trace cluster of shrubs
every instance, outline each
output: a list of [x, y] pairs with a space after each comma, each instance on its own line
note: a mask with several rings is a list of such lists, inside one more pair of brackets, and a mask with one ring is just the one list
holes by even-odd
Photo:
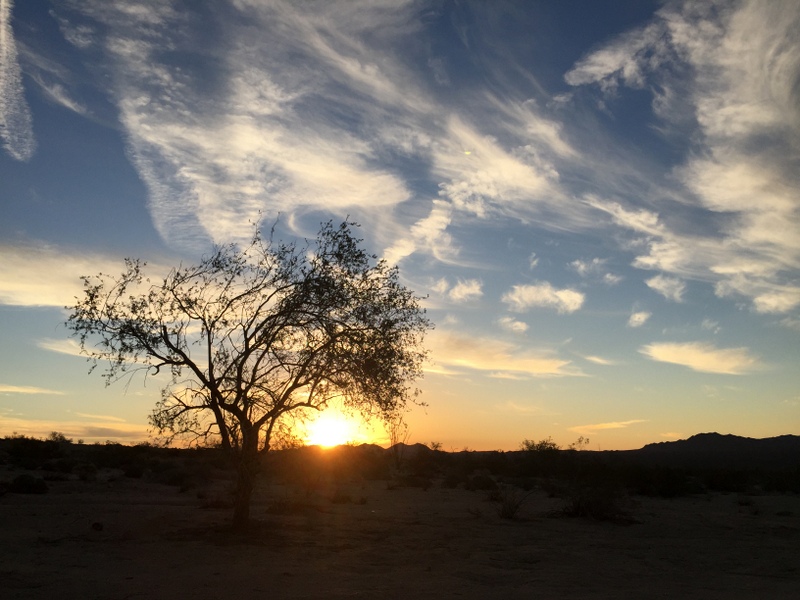
[[[327, 483], [360, 480], [385, 480], [389, 489], [408, 487], [426, 489], [435, 485], [478, 491], [497, 503], [497, 512], [503, 518], [514, 518], [532, 490], [544, 490], [549, 496], [563, 500], [560, 515], [606, 520], [626, 520], [625, 501], [628, 496], [638, 495], [670, 498], [713, 491], [739, 493], [765, 492], [800, 493], [800, 466], [770, 469], [677, 467], [618, 459], [614, 454], [584, 451], [587, 440], [582, 440], [563, 450], [549, 439], [537, 442], [525, 440], [517, 452], [442, 451], [441, 444], [404, 446], [388, 450], [373, 445], [345, 446], [324, 450], [318, 447], [295, 447], [266, 453], [261, 467], [268, 479], [288, 483], [305, 490], [308, 496]], [[129, 446], [114, 443], [96, 444], [75, 443], [55, 432], [43, 440], [14, 435], [0, 440], [0, 462], [13, 470], [26, 470], [0, 485], [0, 493], [46, 493], [49, 481], [72, 479], [92, 482], [102, 473], [112, 472], [128, 478], [142, 478], [186, 490], [200, 488], [214, 478], [234, 478], [229, 457], [219, 449], [174, 449], [144, 444]], [[331, 501], [338, 503], [361, 501], [336, 495]]]
[[216, 470], [225, 470], [228, 464], [226, 457], [217, 449], [196, 449], [186, 450], [159, 447], [147, 444], [129, 446], [116, 443], [94, 444], [74, 443], [59, 432], [54, 432], [44, 439], [15, 435], [0, 439], [0, 465], [5, 465], [11, 474], [16, 470], [25, 470], [0, 484], [0, 493], [47, 493], [49, 482], [75, 480], [87, 482], [96, 481], [103, 472], [107, 477], [144, 478], [151, 481], [177, 487], [183, 491], [198, 487], [209, 481]]

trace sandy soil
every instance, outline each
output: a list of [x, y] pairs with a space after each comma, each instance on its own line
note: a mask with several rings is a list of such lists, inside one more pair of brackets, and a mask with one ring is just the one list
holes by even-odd
[[797, 598], [800, 587], [800, 497], [713, 495], [667, 500], [636, 497], [628, 508], [635, 523], [621, 524], [550, 516], [560, 501], [538, 492], [528, 497], [516, 521], [501, 519], [486, 492], [435, 487], [391, 489], [382, 481], [323, 487], [311, 491], [264, 483], [257, 493], [252, 514], [258, 522], [243, 540], [225, 532], [230, 509], [206, 507], [217, 497], [215, 491], [181, 493], [174, 488], [121, 477], [111, 482], [51, 481], [49, 493], [42, 495], [7, 494], [0, 498], [0, 597], [7, 599], [65, 598], [108, 599], [325, 598], [329, 599], [484, 598], [704, 598]]

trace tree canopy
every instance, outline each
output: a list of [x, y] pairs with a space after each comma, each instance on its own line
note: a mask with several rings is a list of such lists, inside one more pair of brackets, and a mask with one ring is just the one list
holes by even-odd
[[216, 440], [236, 457], [239, 469], [235, 521], [246, 522], [259, 449], [268, 450], [275, 429], [286, 415], [325, 408], [334, 398], [365, 414], [392, 418], [418, 395], [413, 383], [421, 374], [426, 354], [422, 346], [425, 332], [432, 327], [418, 298], [400, 282], [398, 269], [366, 252], [353, 234], [354, 222], [336, 226], [331, 221], [322, 226], [315, 241], [303, 245], [278, 243], [255, 234], [249, 245], [221, 245], [194, 266], [179, 266], [155, 281], [146, 276], [146, 263], [128, 258], [121, 276], [100, 275], [83, 277], [84, 293], [70, 309], [67, 324], [95, 367], [103, 365], [107, 384], [141, 369], [152, 375], [168, 370], [169, 378], [149, 420], [160, 434], [188, 436], [194, 441]]

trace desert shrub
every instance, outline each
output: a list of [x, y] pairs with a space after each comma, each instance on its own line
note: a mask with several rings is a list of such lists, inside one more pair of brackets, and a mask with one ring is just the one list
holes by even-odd
[[122, 469], [125, 476], [126, 477], [135, 479], [139, 479], [143, 477], [146, 470], [146, 463], [143, 461], [138, 461], [136, 462], [132, 462], [126, 463], [122, 465]]
[[73, 440], [71, 438], [67, 438], [65, 434], [57, 431], [53, 431], [47, 436], [46, 441], [52, 442], [60, 444], [71, 444]]
[[501, 518], [512, 520], [517, 518], [519, 511], [531, 495], [531, 492], [527, 492], [513, 486], [501, 486], [496, 490], [498, 506], [497, 509], [498, 514]]
[[45, 441], [30, 437], [15, 435], [3, 440], [11, 464], [25, 469], [34, 470], [40, 468], [46, 461], [59, 458], [64, 455], [64, 448], [59, 443], [51, 441]]
[[71, 473], [78, 463], [77, 459], [64, 457], [62, 458], [50, 459], [44, 462], [41, 466], [41, 470], [62, 473]]
[[488, 473], [476, 473], [468, 478], [466, 482], [466, 489], [470, 490], [489, 491], [498, 489], [498, 484]]
[[456, 470], [449, 470], [445, 475], [442, 481], [442, 485], [447, 488], [453, 489], [463, 484], [465, 485], [468, 478], [466, 474]]
[[45, 481], [38, 477], [25, 473], [17, 476], [12, 480], [7, 491], [14, 493], [23, 494], [43, 494], [48, 491], [48, 487]]
[[754, 486], [756, 480], [750, 471], [729, 469], [714, 469], [703, 472], [703, 480], [707, 488], [713, 491], [739, 493], [745, 493]]
[[667, 498], [677, 497], [691, 493], [699, 487], [695, 484], [691, 486], [688, 474], [682, 470], [665, 467], [641, 467], [632, 468], [627, 477], [627, 483], [633, 493], [646, 496], [657, 496]]
[[473, 470], [479, 470], [497, 476], [505, 475], [510, 473], [509, 462], [505, 452], [498, 451], [484, 452], [476, 453], [472, 460]]
[[564, 476], [570, 469], [574, 460], [574, 456], [577, 452], [562, 451], [558, 445], [549, 437], [538, 442], [531, 440], [523, 440], [520, 447], [521, 451], [517, 454], [515, 469], [518, 475], [525, 476], [545, 477]]
[[624, 494], [620, 488], [612, 485], [601, 485], [584, 482], [577, 482], [568, 488], [564, 498], [564, 502], [560, 514], [564, 516], [586, 518], [601, 521], [624, 521], [629, 517], [623, 507]]
[[800, 467], [793, 469], [785, 469], [764, 473], [762, 480], [762, 484], [765, 491], [769, 491], [781, 493], [789, 493], [800, 494]]
[[412, 454], [406, 458], [404, 467], [407, 472], [419, 477], [432, 478], [439, 470], [439, 458], [440, 452], [431, 450], [421, 451]]
[[97, 477], [98, 467], [92, 463], [88, 462], [80, 462], [74, 466], [72, 472], [79, 477], [80, 480], [86, 482], [95, 481]]
[[520, 449], [527, 452], [557, 452], [561, 447], [553, 441], [551, 437], [546, 438], [537, 442], [533, 440], [525, 439], [520, 443]]

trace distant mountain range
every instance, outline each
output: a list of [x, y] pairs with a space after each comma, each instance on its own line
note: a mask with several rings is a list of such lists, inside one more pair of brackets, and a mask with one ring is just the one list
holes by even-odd
[[759, 439], [750, 438], [727, 434], [711, 433], [701, 433], [684, 440], [648, 444], [639, 450], [599, 452], [604, 455], [634, 462], [675, 467], [757, 469], [776, 470], [790, 468], [800, 468], [800, 436], [790, 435]]
[[[619, 451], [580, 451], [588, 458], [595, 458], [612, 463], [622, 463], [681, 468], [745, 470], [749, 469], [770, 470], [800, 469], [800, 435], [788, 435], [759, 439], [716, 433], [701, 433], [682, 440], [647, 444], [642, 449]], [[433, 452], [427, 446], [420, 444], [398, 444], [395, 450], [407, 458]], [[476, 455], [497, 453], [476, 451]], [[376, 447], [378, 453], [382, 448]]]

